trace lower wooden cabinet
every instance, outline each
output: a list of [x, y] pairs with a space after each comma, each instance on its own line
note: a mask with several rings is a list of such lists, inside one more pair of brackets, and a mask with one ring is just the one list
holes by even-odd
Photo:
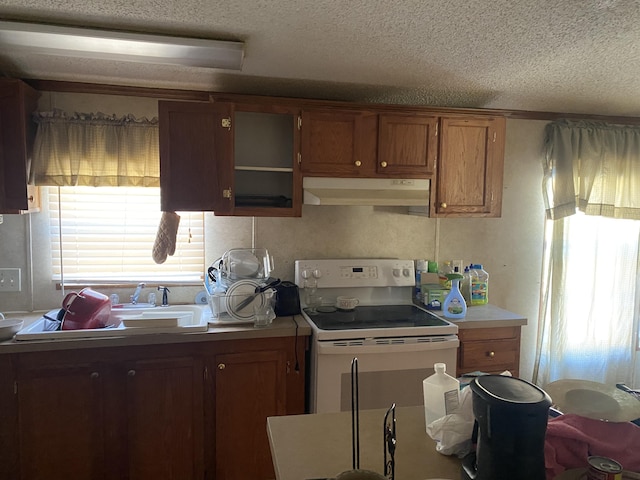
[[467, 373], [477, 371], [498, 374], [508, 369], [515, 377], [519, 376], [520, 342], [521, 326], [514, 327], [480, 328], [459, 329], [458, 334], [460, 342], [458, 354], [457, 376]]
[[[63, 478], [89, 478], [102, 479], [107, 478], [104, 467], [106, 462], [105, 439], [105, 375], [98, 365], [91, 362], [77, 363], [62, 358], [58, 361], [44, 363], [34, 366], [28, 364], [19, 366], [16, 387], [18, 407], [18, 442], [19, 474], [12, 478], [28, 479]], [[39, 359], [45, 360], [47, 356], [37, 355]]]
[[267, 416], [283, 415], [287, 414], [286, 401], [282, 394], [286, 391], [285, 377], [286, 369], [286, 354], [280, 350], [259, 350], [246, 352], [221, 354], [215, 357], [213, 368], [215, 378], [214, 387], [215, 413], [215, 479], [248, 479], [275, 478], [266, 427]]
[[75, 479], [82, 480], [111, 479], [152, 480], [212, 479], [221, 480], [274, 478], [265, 425], [268, 416], [304, 413], [305, 337], [279, 337], [264, 339], [236, 340], [183, 344], [24, 353], [0, 356], [0, 444], [3, 460], [0, 464], [0, 479], [37, 480]]

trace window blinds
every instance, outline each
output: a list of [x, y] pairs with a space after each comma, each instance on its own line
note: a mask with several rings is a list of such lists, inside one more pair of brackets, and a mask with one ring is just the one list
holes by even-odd
[[156, 264], [152, 258], [152, 250], [161, 216], [159, 188], [113, 187], [46, 187], [48, 192], [53, 279], [68, 283], [75, 282], [95, 283], [141, 282], [190, 283], [202, 281], [204, 270], [204, 239], [203, 216], [201, 212], [178, 212], [181, 218], [177, 238], [176, 252], [162, 264]]

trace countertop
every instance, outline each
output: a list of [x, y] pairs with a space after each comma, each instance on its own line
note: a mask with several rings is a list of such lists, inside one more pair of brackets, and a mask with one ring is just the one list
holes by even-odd
[[[186, 343], [259, 338], [267, 338], [293, 336], [311, 336], [311, 328], [302, 315], [295, 316], [277, 317], [270, 326], [255, 328], [252, 323], [234, 324], [210, 324], [207, 332], [147, 334], [141, 335], [88, 338], [24, 341], [9, 340], [0, 342], [0, 354], [43, 351], [126, 346], [167, 344], [172, 343]], [[46, 311], [41, 312], [17, 313], [8, 314], [7, 318], [23, 318], [26, 326], [40, 318]]]
[[511, 312], [490, 304], [484, 305], [474, 305], [467, 308], [467, 312], [465, 318], [461, 319], [453, 319], [444, 317], [442, 311], [430, 310], [430, 312], [448, 321], [457, 325], [459, 329], [504, 327], [521, 326], [527, 324], [527, 318], [515, 313]]
[[[123, 346], [197, 342], [217, 340], [227, 340], [292, 336], [310, 336], [312, 331], [310, 326], [302, 315], [285, 317], [277, 317], [269, 327], [256, 328], [250, 323], [242, 324], [224, 323], [210, 324], [206, 332], [179, 333], [173, 334], [169, 333], [129, 336], [120, 336], [93, 338], [54, 340], [22, 341], [9, 340], [0, 342], [0, 354], [35, 351], [62, 350], [80, 348], [92, 348], [108, 346]], [[459, 329], [505, 327], [527, 325], [527, 318], [492, 305], [488, 304], [469, 307], [465, 319], [446, 319], [457, 325]], [[46, 311], [40, 312], [18, 313], [8, 314], [7, 318], [24, 318], [25, 326], [41, 317]], [[438, 316], [444, 318], [441, 311], [430, 311]]]
[[[329, 478], [352, 468], [351, 412], [332, 413], [271, 417], [267, 418], [267, 428], [277, 480], [297, 480]], [[461, 460], [454, 456], [445, 456], [435, 451], [435, 443], [426, 433], [423, 407], [396, 407], [397, 435], [395, 480], [460, 479]], [[386, 410], [361, 410], [360, 415], [360, 468], [375, 471], [382, 474], [384, 468], [383, 423]]]

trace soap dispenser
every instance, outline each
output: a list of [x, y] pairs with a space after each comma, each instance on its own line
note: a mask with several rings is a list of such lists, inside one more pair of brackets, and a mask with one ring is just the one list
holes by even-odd
[[467, 310], [467, 306], [464, 298], [460, 290], [460, 282], [463, 278], [463, 276], [457, 273], [452, 274], [446, 274], [447, 278], [451, 281], [451, 289], [444, 301], [442, 308], [443, 315], [447, 318], [456, 319], [464, 318]]

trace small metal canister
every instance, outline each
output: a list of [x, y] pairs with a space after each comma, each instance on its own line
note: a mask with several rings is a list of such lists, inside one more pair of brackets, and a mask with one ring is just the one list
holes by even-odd
[[588, 459], [588, 463], [589, 467], [587, 473], [587, 478], [590, 480], [621, 480], [623, 468], [619, 463], [612, 459], [600, 456], [590, 456]]

